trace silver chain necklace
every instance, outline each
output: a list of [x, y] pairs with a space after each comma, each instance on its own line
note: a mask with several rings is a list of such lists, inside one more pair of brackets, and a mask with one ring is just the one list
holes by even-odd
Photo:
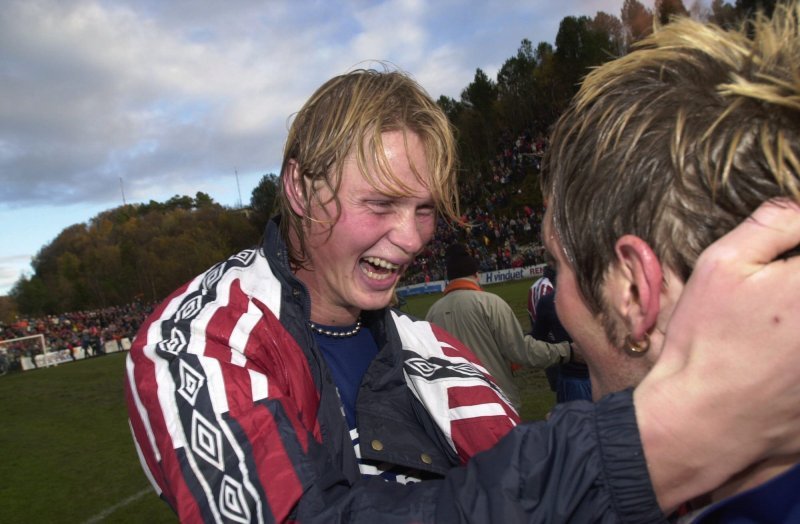
[[321, 327], [309, 320], [308, 324], [313, 331], [319, 334], [335, 338], [344, 338], [351, 337], [357, 334], [361, 330], [362, 324], [360, 317], [359, 317], [354, 327], [347, 331], [334, 331], [327, 329]]

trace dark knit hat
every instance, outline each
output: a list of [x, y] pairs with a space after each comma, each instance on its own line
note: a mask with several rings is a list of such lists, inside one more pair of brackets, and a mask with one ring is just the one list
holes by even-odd
[[473, 275], [478, 272], [478, 264], [474, 257], [473, 258], [463, 244], [453, 244], [447, 247], [445, 256], [447, 276], [448, 280], [469, 276]]

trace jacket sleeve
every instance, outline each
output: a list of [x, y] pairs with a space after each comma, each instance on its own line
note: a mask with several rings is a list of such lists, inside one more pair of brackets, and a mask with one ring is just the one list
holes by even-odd
[[596, 404], [583, 401], [557, 405], [548, 421], [522, 425], [515, 428], [494, 447], [473, 457], [466, 466], [452, 469], [443, 480], [433, 480], [406, 486], [395, 484], [381, 486], [365, 483], [359, 489], [343, 492], [338, 504], [308, 517], [307, 522], [334, 523], [390, 523], [433, 522], [449, 524], [481, 524], [489, 522], [606, 523], [652, 524], [666, 522], [651, 485], [636, 423], [631, 390], [607, 396]]
[[[315, 418], [318, 395], [302, 353], [268, 308], [245, 293], [236, 279], [228, 285], [215, 287], [213, 292], [195, 283], [179, 291], [164, 303], [138, 334], [128, 356], [126, 367], [126, 391], [130, 423], [142, 465], [157, 492], [168, 502], [182, 522], [236, 521], [241, 522], [286, 521], [305, 492], [318, 493], [343, 480], [330, 466], [320, 445], [320, 428]], [[284, 351], [266, 351], [273, 346]]]
[[631, 391], [625, 391], [605, 398], [597, 404], [582, 401], [557, 405], [548, 421], [522, 425], [513, 430], [492, 449], [477, 455], [465, 467], [452, 470], [444, 481], [438, 499], [436, 521], [450, 523], [515, 522], [603, 522], [652, 523], [665, 521], [650, 482], [636, 423]]

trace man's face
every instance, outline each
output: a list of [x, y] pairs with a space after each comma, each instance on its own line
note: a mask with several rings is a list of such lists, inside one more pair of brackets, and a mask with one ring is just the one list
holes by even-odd
[[607, 335], [607, 328], [615, 322], [610, 313], [593, 314], [587, 305], [580, 291], [574, 270], [566, 258], [561, 243], [552, 225], [552, 209], [548, 208], [544, 216], [543, 231], [545, 247], [554, 258], [557, 274], [555, 303], [559, 320], [578, 346], [589, 368], [592, 387], [593, 400], [598, 400], [607, 394], [637, 385], [649, 370], [649, 364], [641, 359], [636, 359], [626, 355], [623, 349], [614, 346]]
[[[411, 168], [409, 159], [425, 180], [429, 178], [424, 146], [416, 134], [408, 132], [405, 141], [401, 131], [382, 134], [384, 151], [389, 168], [396, 178], [412, 191], [410, 197], [396, 197], [375, 189], [364, 178], [352, 153], [345, 162], [339, 193], [341, 211], [338, 220], [331, 230], [329, 217], [337, 216], [335, 205], [330, 201], [324, 208], [316, 207], [311, 211], [314, 221], [307, 231], [307, 246], [312, 270], [298, 272], [298, 276], [305, 282], [312, 296], [312, 319], [324, 323], [338, 323], [358, 315], [360, 311], [380, 309], [389, 304], [401, 275], [413, 261], [416, 255], [433, 237], [435, 225], [435, 205], [429, 188], [418, 181]], [[331, 196], [327, 189], [321, 189], [323, 203]], [[377, 168], [371, 161], [367, 168], [376, 172]]]

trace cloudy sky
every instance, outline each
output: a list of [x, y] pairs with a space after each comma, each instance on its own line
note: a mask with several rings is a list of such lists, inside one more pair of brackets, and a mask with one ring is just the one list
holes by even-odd
[[2, 0], [0, 12], [0, 295], [6, 294], [22, 273], [31, 276], [30, 259], [69, 225], [87, 221], [100, 212], [127, 203], [158, 201], [202, 191], [224, 205], [246, 204], [262, 173], [278, 172], [288, 119], [320, 83], [367, 60], [385, 60], [412, 74], [436, 98], [442, 94], [457, 98], [480, 67], [493, 78], [504, 61], [515, 54], [522, 38], [553, 43], [562, 17], [570, 15], [593, 15], [600, 10], [619, 16], [622, 0], [315, 0]]

